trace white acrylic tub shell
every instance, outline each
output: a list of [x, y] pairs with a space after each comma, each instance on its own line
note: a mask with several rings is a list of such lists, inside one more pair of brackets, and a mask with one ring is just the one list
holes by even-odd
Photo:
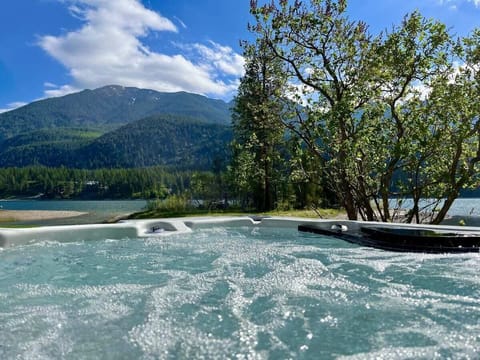
[[[314, 224], [327, 230], [335, 226], [342, 226], [355, 234], [361, 227], [369, 224], [377, 226], [381, 223], [358, 222], [345, 220], [327, 220], [286, 217], [244, 217], [207, 217], [139, 220], [127, 220], [112, 224], [97, 224], [41, 227], [33, 228], [7, 229], [0, 228], [0, 247], [29, 244], [41, 241], [55, 241], [64, 242], [87, 241], [109, 238], [113, 239], [128, 238], [140, 238], [160, 236], [167, 236], [172, 234], [187, 233], [199, 228], [220, 226], [227, 227], [258, 227], [281, 228], [296, 228], [300, 225]], [[476, 232], [480, 234], [480, 227], [437, 226], [383, 223], [382, 226], [391, 227], [415, 227], [427, 229]]]

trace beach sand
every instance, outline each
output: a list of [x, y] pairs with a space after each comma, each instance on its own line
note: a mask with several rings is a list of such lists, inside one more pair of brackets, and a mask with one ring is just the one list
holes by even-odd
[[0, 222], [26, 221], [45, 220], [57, 219], [74, 217], [83, 215], [87, 214], [86, 212], [70, 211], [57, 211], [35, 210], [0, 210]]

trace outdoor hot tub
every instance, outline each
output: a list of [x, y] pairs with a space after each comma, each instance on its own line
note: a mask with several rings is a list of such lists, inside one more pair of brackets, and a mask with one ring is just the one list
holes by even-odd
[[0, 229], [0, 358], [101, 359], [201, 358], [216, 359], [353, 358], [478, 358], [480, 354], [480, 257], [478, 253], [447, 254], [403, 253], [386, 251], [354, 244], [331, 236], [299, 232], [298, 225], [314, 225], [330, 229], [334, 226], [344, 226], [355, 231], [367, 223], [278, 218], [227, 217], [220, 218], [159, 219], [130, 221], [113, 224], [46, 227], [30, 229]]

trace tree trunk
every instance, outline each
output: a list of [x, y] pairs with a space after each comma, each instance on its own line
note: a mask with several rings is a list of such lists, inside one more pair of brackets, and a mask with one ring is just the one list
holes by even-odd
[[358, 177], [359, 188], [360, 194], [361, 199], [359, 199], [359, 203], [363, 207], [363, 211], [366, 217], [366, 220], [371, 221], [377, 220], [376, 219], [375, 213], [371, 205], [369, 197], [366, 189], [364, 183], [363, 177], [362, 175]]
[[433, 224], [439, 225], [444, 219], [448, 212], [450, 208], [458, 196], [458, 192], [453, 192], [449, 194], [442, 207], [438, 214], [437, 214], [431, 222]]
[[415, 192], [417, 191], [414, 191], [413, 196], [413, 206], [409, 213], [408, 214], [406, 220], [407, 223], [412, 223], [414, 216], [418, 224], [420, 222], [419, 209], [419, 205], [420, 195]]
[[271, 184], [270, 179], [270, 175], [269, 162], [265, 160], [265, 165], [264, 192], [264, 211], [269, 211], [273, 209], [272, 198]]
[[343, 204], [347, 214], [349, 220], [358, 220], [358, 215], [353, 194], [352, 195], [352, 190], [349, 183], [348, 184], [348, 180], [344, 177], [342, 180], [342, 184], [341, 186], [343, 190]]

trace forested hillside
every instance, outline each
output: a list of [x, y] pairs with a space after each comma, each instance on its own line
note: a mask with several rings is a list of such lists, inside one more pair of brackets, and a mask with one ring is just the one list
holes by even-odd
[[228, 156], [228, 145], [232, 138], [230, 127], [224, 125], [210, 124], [203, 123], [193, 118], [182, 117], [170, 115], [159, 115], [137, 121], [120, 128], [97, 139], [88, 145], [77, 150], [74, 163], [76, 167], [87, 168], [94, 168], [109, 167], [122, 168], [141, 167], [157, 165], [168, 165], [183, 169], [210, 169], [215, 159], [226, 163]]
[[226, 144], [231, 138], [229, 127], [231, 123], [230, 105], [224, 101], [211, 99], [200, 95], [183, 92], [173, 93], [163, 93], [152, 90], [113, 86], [108, 86], [94, 90], [85, 90], [75, 94], [38, 101], [15, 110], [0, 114], [0, 167], [40, 165], [55, 167], [60, 166], [82, 168], [107, 167], [131, 167], [161, 165], [176, 165], [186, 169], [191, 165], [194, 169], [208, 168], [216, 157], [226, 158]]
[[156, 115], [124, 126], [114, 131], [99, 137], [100, 133], [94, 131], [75, 129], [40, 130], [17, 136], [4, 141], [3, 148], [0, 152], [0, 167], [39, 165], [54, 167], [62, 166], [76, 168], [127, 168], [160, 165], [167, 165], [185, 169], [210, 169], [214, 160], [220, 160], [225, 163], [228, 157], [228, 145], [232, 137], [230, 127], [223, 125], [204, 123], [196, 119], [171, 115]]
[[56, 198], [68, 199], [72, 198], [81, 199], [152, 198], [163, 198], [167, 195], [181, 193], [190, 186], [192, 173], [187, 171], [180, 172], [170, 169], [159, 167], [128, 169], [101, 169], [93, 170], [60, 168], [50, 168], [38, 166], [33, 167], [13, 168], [6, 168], [0, 169], [0, 198], [18, 197], [27, 197]]
[[220, 124], [230, 124], [230, 105], [223, 101], [211, 99], [200, 95], [183, 92], [173, 93], [164, 93], [151, 90], [117, 86], [107, 86], [93, 90], [87, 90], [57, 98], [53, 98], [37, 101], [15, 110], [0, 114], [0, 141], [18, 134], [41, 129], [52, 129], [58, 127], [66, 128], [77, 127], [111, 130], [127, 123], [156, 114], [165, 113], [191, 116], [201, 121]]
[[100, 131], [65, 128], [60, 128], [56, 129], [44, 129], [21, 134], [6, 140], [0, 146], [0, 167], [15, 166], [25, 166], [41, 164], [48, 166], [67, 166], [74, 163], [76, 155], [75, 151], [90, 143], [94, 139], [102, 135]]

